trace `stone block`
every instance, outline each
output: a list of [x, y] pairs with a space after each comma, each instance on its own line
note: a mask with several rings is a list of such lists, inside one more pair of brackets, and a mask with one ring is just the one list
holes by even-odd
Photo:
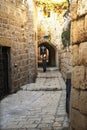
[[86, 14], [87, 12], [87, 0], [78, 0], [78, 3], [77, 14], [79, 17]]
[[0, 37], [0, 46], [4, 46], [11, 47], [12, 45], [12, 41], [8, 38], [4, 38], [6, 37], [2, 38], [4, 37]]
[[81, 91], [79, 101], [79, 109], [81, 112], [82, 113], [86, 115], [87, 115], [87, 91]]
[[87, 87], [87, 66], [86, 69], [86, 79], [84, 80], [86, 80], [85, 84]]
[[84, 42], [86, 40], [85, 37], [85, 18], [83, 17], [79, 19], [80, 20], [74, 21], [71, 23], [71, 42], [72, 44]]
[[73, 130], [87, 130], [87, 116], [84, 115], [77, 110], [73, 109], [71, 111], [71, 120], [70, 118], [71, 122], [71, 127], [75, 129]]
[[72, 87], [71, 96], [71, 104], [72, 108], [79, 109], [79, 97], [80, 91], [73, 88]]
[[78, 0], [73, 0], [71, 3], [70, 11], [71, 13], [70, 12], [71, 18], [72, 20], [77, 19], [77, 10], [78, 4]]
[[87, 40], [87, 14], [85, 17], [85, 37]]
[[79, 56], [80, 64], [82, 64], [87, 65], [87, 42], [83, 42], [85, 43], [81, 43], [79, 49]]
[[74, 67], [74, 68], [72, 72], [72, 81], [71, 79], [72, 87], [73, 87], [77, 89], [81, 89], [79, 88], [84, 89], [85, 89], [85, 67], [83, 66], [78, 66]]
[[66, 57], [66, 53], [64, 51], [62, 54], [61, 52], [61, 57], [62, 59]]
[[72, 45], [72, 49], [71, 62], [73, 66], [80, 64], [79, 63], [79, 46], [78, 45], [74, 45], [73, 47]]
[[77, 28], [78, 36], [78, 40], [76, 41], [80, 42], [85, 41], [85, 18], [83, 17], [84, 18], [80, 18], [77, 22]]
[[74, 44], [76, 43], [78, 38], [77, 27], [77, 21], [73, 21], [72, 23], [71, 21], [71, 33], [70, 38], [71, 36], [71, 43]]

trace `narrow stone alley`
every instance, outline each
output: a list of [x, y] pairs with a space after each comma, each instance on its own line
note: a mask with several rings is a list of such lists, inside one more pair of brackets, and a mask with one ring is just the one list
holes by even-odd
[[36, 81], [35, 83], [28, 84], [21, 87], [21, 88], [17, 93], [13, 94], [10, 95], [4, 98], [1, 102], [1, 109], [0, 118], [1, 122], [0, 127], [2, 130], [18, 130], [16, 129], [25, 130], [64, 130], [68, 128], [68, 120], [67, 115], [65, 109], [66, 88], [61, 74], [58, 70], [54, 70], [51, 68], [45, 73], [43, 73], [41, 69], [39, 70]]
[[[87, 0], [0, 0], [0, 130], [87, 130]], [[39, 68], [43, 66], [43, 70]], [[68, 112], [68, 117], [66, 116]]]

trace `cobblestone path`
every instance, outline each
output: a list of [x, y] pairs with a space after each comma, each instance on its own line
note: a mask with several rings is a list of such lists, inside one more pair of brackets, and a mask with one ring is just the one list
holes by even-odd
[[64, 130], [62, 129], [66, 130], [66, 129], [68, 126], [68, 121], [67, 116], [65, 110], [65, 99], [66, 95], [65, 84], [60, 73], [57, 71], [48, 71], [45, 73], [44, 74], [41, 70], [38, 74], [37, 78], [35, 83], [28, 84], [24, 86], [21, 87], [21, 90], [14, 94], [12, 94], [8, 96], [1, 101], [0, 114], [0, 128], [3, 130]]

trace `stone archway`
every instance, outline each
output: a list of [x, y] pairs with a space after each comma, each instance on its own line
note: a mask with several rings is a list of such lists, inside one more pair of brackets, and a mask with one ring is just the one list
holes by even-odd
[[[44, 46], [47, 48], [48, 54], [48, 62], [47, 63], [48, 67], [55, 67], [56, 65], [56, 49], [54, 45], [50, 44], [47, 42], [43, 42], [39, 44], [38, 47], [39, 50], [39, 47]], [[40, 62], [39, 65], [41, 66]], [[40, 57], [39, 54], [38, 56]]]

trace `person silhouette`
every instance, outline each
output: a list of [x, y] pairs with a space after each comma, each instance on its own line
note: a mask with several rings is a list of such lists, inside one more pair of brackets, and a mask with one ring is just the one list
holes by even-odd
[[46, 72], [46, 54], [44, 54], [42, 58], [42, 60], [43, 72]]
[[41, 46], [41, 52], [40, 53], [42, 58], [42, 62], [43, 72], [46, 72], [46, 54], [47, 50], [45, 46]]

